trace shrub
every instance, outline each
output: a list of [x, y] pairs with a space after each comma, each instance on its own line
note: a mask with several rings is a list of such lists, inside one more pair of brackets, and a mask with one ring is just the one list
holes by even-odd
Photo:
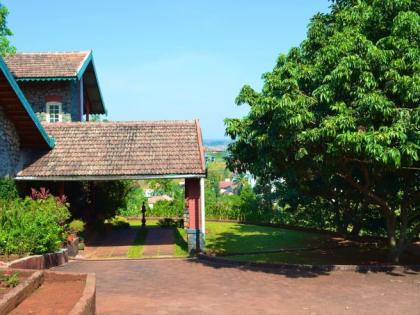
[[8, 178], [3, 178], [5, 179], [0, 179], [0, 199], [7, 200], [12, 200], [18, 198], [18, 191], [15, 183], [12, 179]]
[[66, 205], [56, 201], [52, 196], [47, 199], [37, 200], [30, 199], [0, 200], [0, 255], [9, 255], [14, 254], [18, 255], [33, 254], [41, 254], [56, 251], [65, 239], [65, 221], [71, 216]]
[[114, 227], [119, 228], [126, 228], [130, 226], [130, 225], [127, 219], [123, 217], [119, 216], [115, 216], [115, 217], [106, 221], [106, 223], [110, 224]]
[[166, 228], [177, 227], [178, 224], [177, 221], [176, 221], [171, 218], [163, 218], [165, 219], [161, 219], [158, 221], [158, 225], [162, 228]]
[[154, 205], [154, 207], [148, 210], [148, 216], [159, 217], [181, 217], [183, 216], [184, 208], [184, 200], [180, 198], [181, 199], [176, 199], [172, 201], [163, 200], [157, 201]]
[[69, 226], [68, 226], [71, 233], [78, 234], [84, 231], [85, 227], [85, 223], [83, 221], [75, 219], [76, 220], [72, 220], [69, 224]]

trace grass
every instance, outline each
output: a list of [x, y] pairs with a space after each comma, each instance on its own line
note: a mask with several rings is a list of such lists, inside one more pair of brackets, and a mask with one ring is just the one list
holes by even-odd
[[143, 252], [143, 248], [145, 240], [147, 235], [147, 231], [148, 231], [147, 227], [152, 227], [157, 226], [157, 221], [155, 220], [150, 220], [146, 221], [146, 228], [142, 228], [141, 225], [142, 224], [141, 220], [129, 220], [129, 223], [131, 227], [137, 227], [138, 231], [133, 243], [130, 247], [128, 251], [127, 256], [129, 258], [142, 258]]
[[260, 226], [247, 224], [216, 222], [207, 222], [206, 227], [206, 247], [207, 251], [216, 254], [239, 253], [243, 253], [259, 251], [266, 251], [282, 249], [303, 248], [317, 246], [327, 241], [329, 237], [323, 234], [312, 233], [272, 227]]
[[188, 245], [186, 239], [187, 235], [185, 229], [181, 228], [174, 228], [175, 251], [175, 256], [180, 257], [186, 257], [189, 255], [188, 252]]
[[[208, 252], [218, 255], [226, 255], [226, 258], [231, 260], [270, 263], [315, 264], [352, 264], [356, 265], [373, 264], [388, 264], [389, 250], [382, 244], [354, 242], [346, 240], [342, 238], [327, 234], [316, 233], [278, 228], [236, 223], [206, 222], [206, 248]], [[401, 258], [401, 264], [420, 264], [420, 258], [406, 252]], [[264, 251], [275, 251], [280, 249], [289, 250], [284, 252], [264, 253]]]

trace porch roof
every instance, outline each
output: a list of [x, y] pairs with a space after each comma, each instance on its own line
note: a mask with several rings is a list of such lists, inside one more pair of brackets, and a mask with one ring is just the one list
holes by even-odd
[[80, 122], [45, 124], [44, 127], [50, 136], [55, 139], [55, 146], [51, 151], [28, 152], [22, 162], [22, 168], [17, 174], [16, 179], [21, 180], [102, 180], [121, 179], [205, 177], [205, 168], [201, 132], [198, 121], [147, 121], [125, 122]]

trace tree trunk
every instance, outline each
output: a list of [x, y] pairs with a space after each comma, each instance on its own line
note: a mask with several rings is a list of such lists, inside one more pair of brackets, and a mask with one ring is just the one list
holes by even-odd
[[397, 247], [396, 228], [397, 223], [395, 215], [388, 214], [386, 217], [387, 236], [388, 238], [389, 256], [390, 262], [395, 263], [399, 263], [400, 253], [399, 252], [399, 248]]

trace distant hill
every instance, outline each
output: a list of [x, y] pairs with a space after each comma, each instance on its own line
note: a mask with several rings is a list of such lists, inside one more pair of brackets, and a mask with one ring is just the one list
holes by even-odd
[[204, 146], [206, 151], [212, 151], [219, 152], [226, 151], [227, 145], [232, 141], [225, 139], [204, 139], [203, 142]]
[[231, 141], [232, 140], [224, 139], [204, 139], [203, 142], [204, 142], [204, 146], [220, 146], [222, 145], [227, 146]]

